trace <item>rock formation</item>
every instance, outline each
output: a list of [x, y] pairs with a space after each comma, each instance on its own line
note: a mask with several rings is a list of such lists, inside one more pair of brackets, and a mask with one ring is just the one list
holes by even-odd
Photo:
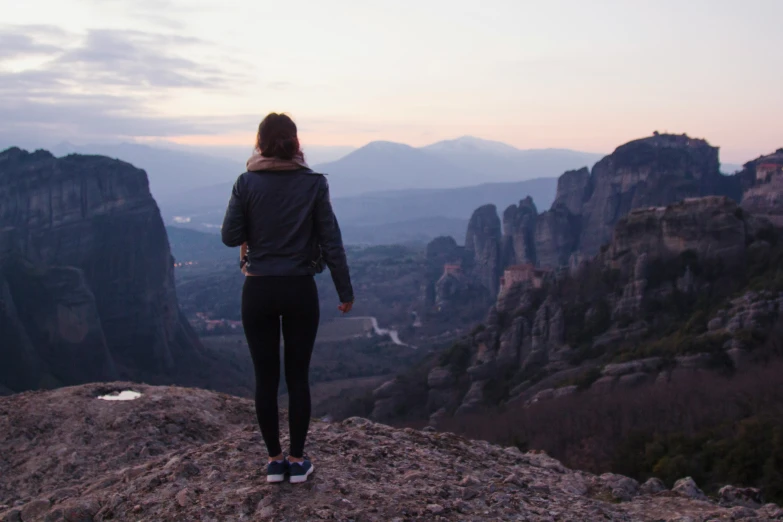
[[[474, 413], [503, 401], [537, 401], [576, 392], [576, 386], [555, 389], [590, 370], [601, 373], [591, 389], [607, 391], [617, 386], [628, 388], [653, 381], [667, 382], [672, 372], [714, 367], [716, 353], [722, 350], [721, 361], [740, 367], [748, 357], [746, 342], [751, 332], [767, 332], [783, 312], [783, 294], [767, 291], [760, 293], [745, 290], [751, 268], [758, 277], [761, 265], [777, 271], [772, 253], [783, 249], [783, 235], [768, 220], [751, 215], [726, 196], [689, 198], [665, 207], [649, 207], [632, 210], [616, 224], [612, 238], [599, 254], [569, 272], [551, 273], [543, 285], [524, 278], [503, 289], [482, 326], [455, 346], [468, 346], [458, 363], [435, 364], [430, 373], [428, 411], [433, 415]], [[672, 359], [676, 367], [663, 368], [661, 364], [644, 365], [645, 352], [634, 355], [642, 339], [649, 344], [670, 329], [683, 326], [707, 295], [713, 304], [725, 300], [725, 307], [709, 316], [696, 315], [688, 328], [687, 350]], [[629, 362], [619, 365], [601, 355], [619, 353]], [[397, 396], [395, 406], [403, 407], [403, 392]], [[537, 271], [520, 269], [520, 274]]]
[[[772, 504], [761, 504], [758, 489], [725, 487], [717, 500], [708, 499], [688, 476], [670, 490], [655, 478], [642, 485], [630, 478], [610, 473], [597, 475], [571, 469], [545, 454], [468, 440], [450, 433], [395, 428], [354, 417], [339, 423], [313, 422], [307, 446], [317, 470], [304, 485], [265, 484], [263, 473], [267, 455], [256, 427], [252, 401], [201, 390], [116, 383], [88, 385], [0, 399], [0, 521], [7, 522], [135, 520], [379, 520], [634, 520], [783, 520], [783, 510]], [[142, 396], [130, 402], [107, 402], [95, 397], [130, 386]]]
[[473, 214], [468, 225], [465, 242], [465, 250], [471, 261], [471, 268], [476, 277], [490, 292], [493, 296], [497, 296], [501, 269], [501, 224], [497, 214], [497, 208], [493, 205], [486, 205], [477, 209]]
[[665, 206], [687, 198], [711, 195], [727, 195], [739, 202], [741, 195], [739, 185], [735, 179], [721, 174], [719, 169], [718, 148], [711, 146], [704, 140], [690, 138], [685, 135], [673, 135], [661, 134], [628, 143], [620, 147], [593, 167], [583, 198], [584, 203], [580, 212], [582, 231], [578, 247], [581, 252], [589, 256], [597, 254], [601, 246], [610, 239], [615, 224], [633, 209], [642, 207]]
[[698, 258], [717, 260], [728, 266], [742, 264], [747, 248], [755, 236], [772, 229], [768, 222], [747, 214], [735, 203], [727, 198], [714, 196], [702, 198], [690, 198], [666, 207], [645, 208], [634, 210], [619, 222], [603, 258], [613, 267], [635, 268], [638, 259], [644, 254], [646, 261], [674, 258], [687, 251], [693, 252]]
[[187, 372], [201, 349], [200, 343], [179, 311], [173, 280], [173, 260], [159, 210], [149, 191], [146, 173], [126, 163], [103, 157], [73, 155], [58, 159], [43, 150], [32, 153], [13, 148], [0, 153], [0, 293], [0, 331], [4, 340], [0, 353], [0, 384], [17, 391], [123, 377], [137, 379], [175, 378], [171, 371]]
[[492, 301], [492, 297], [486, 287], [481, 282], [481, 275], [474, 270], [476, 253], [458, 245], [452, 237], [441, 237], [429, 242], [426, 253], [422, 307], [418, 307], [418, 312], [427, 324], [439, 324], [447, 326], [456, 326], [465, 322], [469, 323], [478, 320]]
[[502, 263], [503, 267], [519, 264], [537, 264], [536, 249], [536, 221], [538, 217], [538, 212], [532, 198], [528, 196], [517, 205], [512, 205], [506, 209], [503, 216]]
[[425, 270], [425, 286], [424, 291], [425, 313], [434, 308], [437, 299], [436, 294], [436, 283], [444, 275], [444, 267], [448, 264], [457, 265], [461, 267], [465, 262], [465, 251], [464, 247], [459, 246], [453, 238], [449, 237], [440, 237], [433, 240], [428, 244], [426, 249]]
[[[602, 246], [609, 241], [615, 224], [633, 209], [655, 206], [661, 207], [689, 198], [711, 195], [723, 195], [740, 202], [743, 189], [754, 184], [749, 180], [754, 174], [726, 176], [719, 171], [718, 149], [701, 140], [682, 135], [657, 134], [627, 143], [596, 164], [591, 171], [585, 168], [564, 173], [558, 180], [557, 195], [550, 209], [540, 214], [529, 197], [503, 211], [502, 234], [494, 208], [487, 206], [477, 209], [468, 227], [466, 247], [472, 253], [477, 278], [493, 295], [497, 295], [499, 275], [508, 266], [529, 264], [550, 268], [562, 267], [596, 255]], [[771, 206], [777, 205], [778, 192], [767, 192], [747, 198], [749, 207], [757, 207], [762, 200]]]

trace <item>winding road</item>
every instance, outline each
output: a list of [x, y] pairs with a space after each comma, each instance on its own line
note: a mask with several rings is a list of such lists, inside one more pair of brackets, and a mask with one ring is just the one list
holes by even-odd
[[400, 340], [398, 332], [395, 330], [380, 328], [377, 319], [374, 317], [370, 317], [375, 334], [380, 336], [384, 336], [388, 335], [391, 339], [394, 344], [397, 345], [415, 349], [417, 347], [404, 343]]

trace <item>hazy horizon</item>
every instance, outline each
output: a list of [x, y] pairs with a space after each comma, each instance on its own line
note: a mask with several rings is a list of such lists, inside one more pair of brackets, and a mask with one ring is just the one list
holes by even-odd
[[507, 143], [521, 149], [558, 148], [607, 154], [623, 143], [659, 131], [698, 136], [721, 148], [721, 159], [728, 163], [742, 163], [783, 146], [783, 71], [776, 67], [783, 43], [776, 21], [783, 17], [783, 3], [774, 0], [677, 2], [665, 0], [647, 6], [609, 0], [589, 3], [574, 1], [533, 2], [498, 0], [487, 6], [464, 1], [398, 2], [278, 3], [229, 0], [219, 5], [202, 1], [162, 0], [31, 0], [6, 11], [0, 30], [0, 143], [121, 141], [202, 147], [247, 147], [262, 116], [272, 110], [289, 112], [298, 122], [305, 147], [359, 147], [371, 141], [394, 141], [417, 147], [466, 135]]

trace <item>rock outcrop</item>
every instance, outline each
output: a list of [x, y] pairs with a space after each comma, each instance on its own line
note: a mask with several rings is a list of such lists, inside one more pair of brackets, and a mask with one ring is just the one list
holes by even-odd
[[764, 232], [772, 233], [772, 228], [768, 222], [747, 214], [734, 202], [724, 197], [714, 197], [690, 198], [665, 207], [637, 209], [618, 222], [603, 259], [613, 268], [620, 268], [628, 271], [636, 269], [637, 262], [643, 255], [647, 263], [654, 260], [668, 260], [689, 251], [699, 259], [720, 260], [724, 266], [743, 265], [748, 246], [758, 236], [762, 236]]
[[[440, 237], [433, 240], [427, 245], [426, 254], [423, 296], [423, 306], [418, 311], [427, 323], [443, 323], [453, 325], [460, 325], [478, 320], [483, 315], [483, 311], [491, 304], [493, 297], [481, 280], [492, 276], [475, 269], [475, 259], [478, 254], [474, 251], [469, 251], [464, 247], [458, 245], [452, 237]], [[476, 237], [474, 243], [483, 244], [484, 238]]]
[[[752, 216], [731, 199], [719, 195], [687, 199], [665, 207], [651, 207], [633, 210], [617, 222], [612, 239], [599, 254], [573, 271], [553, 273], [541, 287], [523, 282], [502, 291], [481, 327], [454, 346], [469, 346], [460, 357], [445, 358], [462, 362], [436, 365], [430, 372], [428, 414], [472, 414], [504, 402], [537, 402], [576, 393], [577, 386], [564, 386], [590, 371], [594, 376], [588, 389], [602, 393], [670, 380], [673, 375], [732, 365], [737, 369], [748, 361], [747, 340], [770, 329], [783, 312], [783, 302], [778, 292], [747, 292], [736, 298], [751, 268], [768, 264], [773, 243], [778, 250], [783, 242], [781, 232], [766, 220]], [[706, 294], [713, 300], [725, 300], [725, 305], [708, 316], [702, 312], [691, 323], [683, 353], [665, 360], [655, 352], [636, 351], [642, 341], [648, 344], [687, 319]], [[602, 354], [622, 352], [625, 363], [602, 358]]]
[[[503, 211], [502, 230], [494, 207], [490, 205], [477, 209], [468, 227], [466, 245], [478, 279], [493, 295], [497, 295], [500, 276], [505, 268], [515, 265], [531, 265], [552, 269], [570, 265], [598, 254], [601, 246], [610, 241], [615, 224], [635, 208], [663, 207], [688, 198], [717, 195], [740, 201], [743, 189], [752, 185], [751, 174], [725, 176], [719, 171], [718, 149], [701, 140], [682, 135], [657, 134], [653, 136], [633, 141], [622, 146], [596, 164], [591, 171], [585, 168], [564, 173], [558, 180], [557, 195], [550, 209], [540, 214], [529, 197]], [[760, 205], [777, 206], [779, 195], [770, 185], [765, 192], [749, 196], [747, 202], [749, 208], [756, 208]]]
[[[304, 485], [266, 484], [263, 475], [267, 455], [255, 423], [252, 401], [201, 390], [116, 383], [65, 388], [45, 393], [26, 393], [0, 399], [0, 521], [92, 520], [386, 520], [728, 520], [783, 520], [783, 510], [772, 504], [753, 505], [736, 489], [721, 495], [720, 503], [707, 498], [693, 498], [698, 487], [687, 479], [676, 491], [667, 491], [662, 483], [639, 485], [635, 480], [615, 474], [595, 475], [570, 469], [545, 454], [468, 440], [450, 433], [397, 429], [356, 417], [337, 423], [313, 422], [307, 446], [317, 470]], [[131, 386], [142, 396], [130, 402], [107, 402], [95, 397]]]
[[484, 287], [488, 289], [493, 297], [497, 295], [501, 271], [501, 223], [498, 217], [496, 207], [492, 205], [485, 205], [474, 212], [468, 224], [465, 242], [465, 248], [471, 263], [471, 271]]
[[539, 214], [530, 196], [504, 210], [501, 224], [494, 205], [482, 206], [474, 212], [467, 230], [465, 267], [470, 267], [470, 274], [495, 297], [500, 291], [500, 279], [505, 269], [517, 265], [531, 265], [543, 268], [577, 267], [582, 262], [598, 254], [602, 246], [610, 241], [616, 224], [635, 209], [660, 208], [688, 199], [710, 196], [722, 196], [741, 204], [745, 210], [783, 227], [783, 150], [747, 163], [743, 171], [731, 176], [722, 175], [719, 168], [718, 149], [704, 140], [681, 135], [655, 133], [653, 136], [633, 141], [619, 147], [590, 170], [586, 168], [566, 172], [558, 179], [557, 194], [551, 208]]
[[630, 142], [620, 147], [593, 167], [588, 185], [583, 198], [584, 203], [580, 212], [582, 228], [578, 249], [588, 256], [597, 254], [601, 246], [611, 239], [614, 225], [634, 208], [665, 206], [689, 198], [711, 195], [725, 195], [739, 201], [741, 194], [738, 182], [733, 178], [722, 175], [719, 169], [718, 148], [710, 146], [705, 140], [695, 139], [682, 135], [657, 134], [651, 137]]
[[528, 196], [517, 205], [511, 205], [505, 211], [503, 216], [502, 259], [502, 266], [508, 266], [519, 264], [537, 264], [536, 249], [536, 224], [538, 216], [538, 211], [531, 197]]
[[201, 349], [200, 342], [180, 313], [174, 288], [173, 263], [165, 230], [158, 208], [149, 191], [146, 173], [126, 163], [104, 157], [72, 155], [59, 159], [44, 151], [30, 153], [14, 148], [0, 153], [0, 334], [4, 341], [0, 351], [0, 384], [16, 391], [119, 378], [139, 379], [174, 378], [173, 369], [186, 373]]

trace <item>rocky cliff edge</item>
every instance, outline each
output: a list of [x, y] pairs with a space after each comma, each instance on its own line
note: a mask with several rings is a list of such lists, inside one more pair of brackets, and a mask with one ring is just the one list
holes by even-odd
[[[115, 383], [86, 385], [47, 392], [30, 392], [0, 399], [0, 518], [3, 522], [123, 520], [190, 520], [209, 521], [246, 520], [614, 520], [632, 521], [783, 520], [783, 511], [774, 505], [761, 505], [756, 491], [726, 487], [717, 499], [707, 498], [689, 478], [679, 481], [671, 491], [654, 478], [642, 485], [626, 477], [609, 474], [598, 476], [569, 469], [543, 453], [528, 453], [465, 439], [452, 434], [394, 428], [355, 417], [338, 424], [313, 422], [308, 447], [318, 471], [302, 486], [266, 484], [264, 480], [265, 451], [255, 424], [252, 401], [196, 389]], [[141, 397], [128, 402], [99, 400], [100, 395], [129, 388], [141, 393]]]

